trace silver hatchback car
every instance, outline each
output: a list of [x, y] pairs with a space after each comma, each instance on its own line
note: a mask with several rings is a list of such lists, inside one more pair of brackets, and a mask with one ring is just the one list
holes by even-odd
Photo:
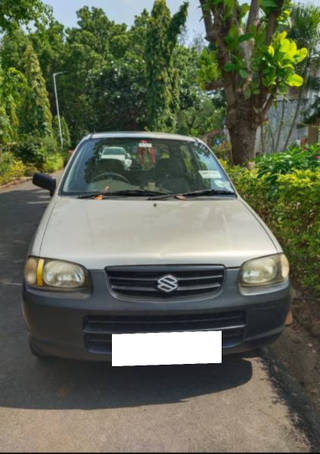
[[[48, 175], [35, 174], [34, 184], [49, 190], [52, 197], [30, 246], [25, 268], [23, 295], [23, 313], [28, 328], [31, 351], [38, 356], [53, 356], [89, 360], [108, 360], [112, 354], [112, 334], [212, 330], [221, 330], [223, 353], [240, 353], [254, 349], [274, 340], [281, 334], [290, 305], [289, 265], [277, 240], [258, 216], [239, 195], [211, 150], [201, 141], [195, 138], [161, 133], [133, 132], [92, 134], [83, 139], [70, 159], [59, 184]], [[120, 150], [125, 159], [119, 159], [114, 150]]]

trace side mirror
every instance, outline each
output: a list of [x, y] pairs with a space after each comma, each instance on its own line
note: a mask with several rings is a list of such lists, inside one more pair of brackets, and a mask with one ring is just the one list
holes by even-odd
[[40, 173], [35, 173], [32, 180], [33, 184], [49, 191], [51, 196], [54, 194], [56, 187], [56, 179], [55, 179], [48, 175]]

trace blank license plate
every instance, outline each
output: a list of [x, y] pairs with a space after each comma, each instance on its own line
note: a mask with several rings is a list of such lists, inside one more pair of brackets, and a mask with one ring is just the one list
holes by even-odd
[[159, 365], [205, 364], [218, 363], [222, 362], [222, 331], [194, 331], [192, 332], [149, 333], [121, 334], [112, 334], [112, 366], [136, 366]]

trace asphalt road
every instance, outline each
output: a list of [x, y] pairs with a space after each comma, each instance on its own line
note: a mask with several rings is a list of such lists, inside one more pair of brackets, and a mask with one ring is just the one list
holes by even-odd
[[0, 190], [0, 447], [0, 451], [162, 451], [257, 451], [306, 452], [310, 449], [308, 440], [294, 422], [297, 416], [293, 414], [272, 383], [262, 359], [227, 359], [223, 365], [207, 366], [183, 366], [116, 368], [104, 363], [88, 363], [55, 359], [43, 362], [36, 359], [29, 353], [25, 328], [20, 308], [23, 267], [28, 245], [49, 199], [46, 192], [36, 189], [28, 182]]

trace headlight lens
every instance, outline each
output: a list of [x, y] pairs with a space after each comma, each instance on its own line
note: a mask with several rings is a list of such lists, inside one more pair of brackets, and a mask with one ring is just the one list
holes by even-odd
[[85, 268], [80, 265], [64, 261], [46, 259], [31, 257], [27, 260], [25, 268], [25, 280], [29, 285], [39, 287], [63, 289], [74, 289], [87, 287], [88, 283], [88, 273]]
[[275, 254], [277, 255], [268, 256], [247, 261], [242, 266], [240, 272], [240, 286], [247, 287], [253, 287], [268, 286], [283, 282], [288, 278], [289, 272], [289, 264], [285, 254]]

